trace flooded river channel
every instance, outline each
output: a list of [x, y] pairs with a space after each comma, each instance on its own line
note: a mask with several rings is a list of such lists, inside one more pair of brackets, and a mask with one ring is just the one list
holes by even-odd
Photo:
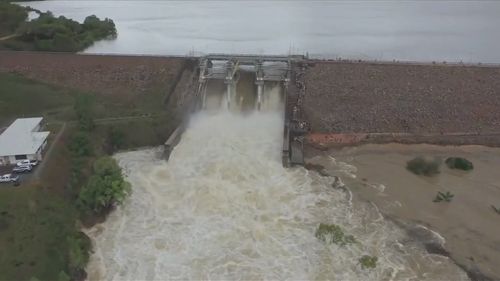
[[[467, 280], [466, 274], [447, 258], [429, 254], [417, 243], [413, 243], [400, 228], [383, 218], [373, 204], [351, 201], [351, 193], [333, 184], [335, 179], [317, 174], [300, 167], [288, 169], [282, 168], [281, 155], [283, 121], [281, 112], [264, 112], [244, 115], [226, 112], [207, 113], [203, 112], [193, 116], [189, 127], [167, 163], [161, 156], [161, 148], [123, 153], [116, 156], [132, 185], [133, 193], [126, 203], [111, 214], [106, 222], [87, 231], [95, 243], [95, 252], [88, 267], [89, 280], [165, 280], [169, 279], [260, 280], [266, 279], [325, 280]], [[337, 224], [348, 234], [353, 235], [358, 242], [344, 246], [326, 244], [315, 237], [315, 232], [320, 223]], [[357, 259], [364, 255], [378, 256], [376, 269], [362, 269]]]

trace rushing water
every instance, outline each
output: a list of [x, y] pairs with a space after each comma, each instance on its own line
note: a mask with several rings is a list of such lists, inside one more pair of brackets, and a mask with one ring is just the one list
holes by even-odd
[[99, 42], [85, 52], [92, 53], [106, 53], [184, 55], [191, 53], [209, 53], [213, 52], [273, 54], [306, 53], [316, 56], [334, 58], [338, 57], [349, 58], [390, 60], [443, 61], [485, 62], [500, 63], [500, 1], [263, 1], [100, 1], [78, 0], [68, 1], [51, 0], [40, 2], [30, 2], [26, 4], [42, 10], [51, 10], [57, 15], [63, 15], [81, 21], [90, 14], [112, 18], [116, 23], [119, 35], [116, 40]]
[[[281, 155], [283, 124], [283, 111], [277, 106], [268, 106], [268, 111], [242, 114], [222, 110], [201, 112], [192, 117], [190, 124], [167, 162], [161, 158], [161, 149], [155, 149], [123, 153], [116, 156], [133, 188], [132, 196], [102, 224], [87, 231], [96, 245], [88, 269], [90, 280], [168, 280], [172, 279], [195, 280], [209, 279], [220, 280], [249, 280], [275, 279], [313, 280], [465, 280], [465, 274], [446, 258], [427, 254], [421, 247], [411, 243], [401, 230], [383, 219], [374, 206], [364, 203], [353, 204], [350, 193], [332, 186], [333, 179], [310, 172], [301, 167], [288, 169], [282, 168]], [[340, 225], [346, 233], [354, 235], [359, 243], [343, 246], [323, 243], [314, 236], [319, 223], [334, 223]], [[372, 270], [363, 270], [357, 261], [364, 254], [379, 256], [378, 267]], [[267, 95], [277, 95], [276, 87], [266, 90]], [[280, 104], [279, 99], [267, 99], [275, 104]]]

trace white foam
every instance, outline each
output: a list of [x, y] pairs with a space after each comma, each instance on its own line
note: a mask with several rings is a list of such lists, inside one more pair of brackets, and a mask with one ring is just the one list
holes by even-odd
[[[296, 280], [325, 279], [344, 280], [403, 280], [418, 279], [420, 267], [433, 267], [422, 260], [417, 269], [412, 263], [425, 252], [413, 251], [410, 257], [394, 247], [403, 237], [403, 232], [373, 214], [377, 211], [369, 204], [352, 207], [349, 196], [341, 190], [332, 188], [333, 178], [323, 177], [302, 168], [284, 169], [281, 163], [282, 130], [283, 122], [281, 113], [274, 112], [255, 114], [246, 117], [228, 112], [215, 114], [200, 113], [196, 115], [167, 162], [157, 158], [157, 149], [124, 153], [116, 156], [133, 187], [132, 195], [121, 208], [112, 213], [105, 223], [88, 231], [95, 244], [95, 252], [88, 266], [89, 280], [161, 280], [180, 279], [199, 280], [204, 279], [233, 280], [291, 279]], [[342, 226], [346, 233], [353, 234], [359, 242], [345, 247], [326, 245], [315, 238], [314, 232], [320, 223], [334, 223]], [[362, 270], [357, 260], [364, 254], [376, 255], [380, 258], [376, 269]], [[430, 274], [427, 279], [461, 279], [461, 273], [450, 268], [444, 275]]]

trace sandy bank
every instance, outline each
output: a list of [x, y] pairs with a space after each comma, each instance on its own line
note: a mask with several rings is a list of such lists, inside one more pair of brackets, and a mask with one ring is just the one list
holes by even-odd
[[[423, 225], [441, 234], [446, 240], [445, 247], [451, 258], [467, 270], [472, 278], [489, 278], [494, 281], [500, 279], [500, 269], [497, 264], [500, 259], [500, 217], [490, 206], [500, 206], [500, 176], [497, 171], [500, 164], [500, 149], [477, 146], [445, 147], [426, 145], [410, 145], [390, 144], [388, 145], [367, 145], [320, 153], [309, 161], [323, 165], [327, 173], [340, 176], [357, 197], [375, 203], [386, 217]], [[433, 177], [416, 176], [405, 169], [407, 161], [418, 155], [439, 157], [460, 156], [465, 157], [473, 162], [475, 169], [469, 172], [451, 170], [442, 164], [440, 174]], [[449, 191], [456, 195], [451, 203], [432, 203], [437, 191]], [[349, 173], [343, 172], [347, 164]]]

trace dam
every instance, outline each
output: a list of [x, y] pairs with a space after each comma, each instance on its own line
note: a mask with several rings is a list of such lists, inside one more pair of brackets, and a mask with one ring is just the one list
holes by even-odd
[[[162, 156], [163, 147], [117, 154], [117, 158], [133, 188], [132, 197], [103, 223], [88, 231], [96, 245], [88, 270], [89, 280], [118, 279], [163, 279], [182, 278], [217, 279], [240, 276], [250, 279], [292, 279], [297, 276], [307, 279], [420, 280], [467, 280], [445, 257], [429, 254], [390, 221], [382, 218], [375, 206], [357, 202], [332, 179], [297, 166], [284, 170], [286, 115], [310, 122], [311, 133], [336, 134], [392, 134], [392, 139], [378, 139], [382, 142], [393, 141], [404, 133], [410, 143], [426, 141], [432, 143], [459, 144], [469, 143], [498, 145], [498, 107], [498, 68], [484, 66], [386, 63], [308, 60], [292, 63], [287, 89], [282, 76], [264, 83], [259, 109], [257, 76], [254, 62], [238, 65], [228, 107], [226, 75], [206, 80], [206, 87], [200, 92], [200, 58], [88, 55], [0, 52], [0, 71], [15, 72], [31, 78], [71, 88], [78, 88], [117, 96], [119, 102], [129, 96], [135, 104], [146, 98], [153, 99], [155, 86], [162, 86], [156, 102], [170, 112], [187, 112], [191, 119], [178, 129], [178, 141], [167, 162]], [[353, 192], [372, 188], [371, 175], [366, 182], [359, 166], [372, 171], [379, 165], [373, 162], [351, 164], [349, 155], [343, 160], [336, 155], [325, 157], [327, 162]], [[336, 223], [361, 243], [345, 248], [320, 244], [313, 234], [319, 223]], [[363, 254], [379, 256], [376, 271], [362, 271], [356, 260]], [[453, 248], [460, 239], [446, 234], [439, 224], [432, 224]], [[268, 61], [263, 64], [284, 74], [288, 63]], [[230, 58], [215, 57], [211, 64], [223, 71]], [[172, 124], [154, 146], [161, 145], [178, 124]], [[389, 177], [397, 170], [407, 177], [403, 163], [384, 173]], [[396, 183], [392, 189], [402, 190], [407, 183]], [[487, 244], [488, 239], [476, 239], [476, 244]], [[466, 202], [449, 207], [473, 206]], [[312, 159], [306, 144], [306, 161]], [[464, 251], [462, 265], [470, 254]], [[380, 192], [384, 186], [375, 186], [373, 190]], [[432, 208], [413, 208], [417, 210], [442, 207], [431, 204]], [[457, 194], [458, 200], [471, 197]], [[476, 262], [483, 256], [473, 255]], [[484, 212], [491, 212], [486, 203]], [[207, 69], [206, 74], [219, 71]], [[279, 97], [269, 101], [264, 97]], [[195, 110], [185, 110], [189, 104]], [[432, 202], [430, 197], [421, 200]]]
[[[94, 242], [94, 253], [87, 268], [89, 280], [148, 280], [179, 279], [200, 280], [211, 279], [252, 280], [275, 279], [326, 280], [435, 280], [440, 279], [467, 280], [467, 276], [445, 257], [429, 255], [418, 243], [399, 244], [394, 242], [406, 239], [404, 231], [383, 219], [374, 206], [363, 204], [354, 208], [351, 195], [333, 178], [310, 172], [299, 165], [289, 168], [284, 167], [283, 158], [294, 162], [293, 149], [287, 152], [287, 131], [294, 139], [288, 138], [292, 147], [299, 140], [300, 118], [300, 106], [305, 84], [301, 83], [305, 66], [294, 62], [269, 62], [245, 63], [230, 59], [221, 62], [200, 60], [200, 72], [195, 71], [196, 80], [193, 103], [198, 107], [178, 134], [177, 143], [170, 152], [168, 162], [163, 156], [162, 147], [117, 154], [116, 158], [134, 189], [128, 202], [110, 215], [105, 223], [95, 226], [87, 232]], [[316, 228], [323, 223], [337, 224], [356, 238], [357, 243], [347, 246], [323, 243], [315, 237]], [[361, 268], [357, 259], [368, 254], [378, 256], [378, 267], [368, 271]], [[261, 84], [259, 77], [271, 77], [269, 69], [279, 74]]]

